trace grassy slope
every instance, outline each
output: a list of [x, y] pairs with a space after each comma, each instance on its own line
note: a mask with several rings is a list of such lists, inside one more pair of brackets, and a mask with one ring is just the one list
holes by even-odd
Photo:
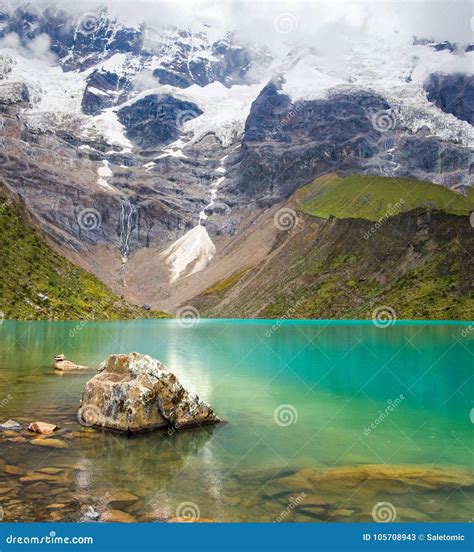
[[[18, 199], [14, 199], [0, 186], [0, 233], [2, 245], [0, 249], [0, 310], [4, 318], [21, 319], [120, 319], [143, 317], [162, 317], [163, 313], [147, 311], [129, 304], [119, 298], [96, 277], [73, 264], [51, 248], [35, 227], [25, 209]], [[48, 297], [41, 299], [40, 294]]]
[[[294, 197], [294, 207], [307, 214], [303, 232], [281, 233], [280, 238], [287, 241], [279, 250], [277, 257], [258, 275], [258, 267], [253, 267], [251, 279], [247, 279], [247, 273], [215, 284], [196, 300], [196, 306], [211, 316], [248, 316], [253, 314], [263, 318], [370, 318], [374, 309], [381, 305], [391, 305], [401, 319], [471, 319], [474, 315], [474, 302], [469, 284], [471, 269], [470, 250], [472, 245], [471, 230], [467, 216], [474, 208], [474, 196], [465, 197], [433, 183], [359, 175], [343, 179], [335, 175], [325, 175], [297, 192]], [[366, 240], [363, 233], [373, 227], [373, 223], [387, 216], [387, 204], [396, 204], [403, 197], [402, 210], [407, 212], [404, 219], [389, 218]], [[432, 225], [412, 235], [406, 229], [415, 226], [423, 208], [434, 208]], [[232, 280], [233, 293], [238, 292], [237, 299], [219, 306], [229, 291], [228, 280]], [[333, 222], [325, 221], [332, 214]]]
[[339, 218], [361, 218], [373, 221], [377, 221], [385, 217], [419, 208], [442, 210], [449, 214], [468, 215], [474, 210], [474, 197], [472, 193], [467, 197], [439, 185], [428, 182], [410, 179], [394, 178], [365, 175], [354, 175], [344, 178], [331, 174], [319, 178], [303, 188], [298, 192], [297, 197], [301, 211], [307, 214], [327, 219], [330, 215]]

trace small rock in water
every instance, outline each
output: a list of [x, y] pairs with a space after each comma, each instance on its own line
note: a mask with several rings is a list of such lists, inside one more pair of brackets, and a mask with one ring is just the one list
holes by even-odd
[[44, 422], [34, 422], [29, 425], [28, 430], [37, 433], [44, 435], [48, 435], [53, 433], [58, 427], [58, 426]]
[[31, 444], [36, 445], [54, 448], [61, 449], [69, 448], [68, 447], [68, 445], [63, 441], [59, 439], [50, 438], [46, 439], [38, 438], [33, 440], [32, 439]]
[[220, 421], [212, 409], [195, 395], [183, 388], [177, 377], [155, 358], [134, 352], [127, 355], [111, 355], [101, 365], [97, 374], [85, 384], [78, 419], [83, 425], [127, 432], [136, 432], [166, 427], [176, 429], [187, 426], [216, 423]]
[[97, 520], [100, 518], [101, 514], [95, 510], [92, 506], [89, 506], [87, 510], [84, 515], [88, 518], [93, 520]]
[[82, 370], [89, 369], [89, 367], [81, 365], [76, 364], [66, 359], [64, 354], [59, 354], [55, 356], [55, 370], [61, 372], [69, 371]]
[[9, 419], [1, 424], [0, 425], [0, 429], [11, 430], [18, 430], [22, 427], [20, 423], [15, 420], [11, 419]]
[[124, 523], [137, 522], [136, 518], [129, 514], [125, 512], [118, 510], [113, 510], [113, 509], [103, 513], [101, 517], [101, 521], [112, 522], [120, 522]]

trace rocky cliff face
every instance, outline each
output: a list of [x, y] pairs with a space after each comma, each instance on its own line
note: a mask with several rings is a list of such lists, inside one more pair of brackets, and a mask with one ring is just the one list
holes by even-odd
[[[127, 297], [142, 301], [145, 292], [137, 286], [131, 259], [147, 253], [156, 257], [146, 278], [159, 279], [162, 290], [174, 293], [169, 287], [173, 268], [161, 254], [175, 248], [184, 278], [206, 257], [205, 267], [221, 254], [218, 245], [238, 236], [241, 227], [260, 216], [260, 209], [285, 200], [291, 193], [317, 176], [335, 170], [348, 174], [356, 172], [428, 179], [466, 194], [472, 183], [472, 77], [459, 69], [474, 53], [419, 40], [409, 44], [373, 43], [367, 51], [355, 43], [336, 70], [317, 48], [293, 48], [283, 55], [255, 42], [242, 44], [232, 31], [203, 27], [195, 30], [123, 24], [101, 9], [78, 18], [59, 8], [40, 9], [30, 4], [0, 11], [0, 51], [1, 175], [10, 189], [22, 195], [28, 209], [36, 215], [47, 235], [74, 261], [89, 269]], [[442, 77], [437, 69], [451, 64], [457, 69]]]
[[468, 122], [474, 124], [474, 76], [462, 74], [446, 74], [432, 73], [424, 85], [428, 99], [434, 103], [445, 112], [453, 114], [457, 118]]

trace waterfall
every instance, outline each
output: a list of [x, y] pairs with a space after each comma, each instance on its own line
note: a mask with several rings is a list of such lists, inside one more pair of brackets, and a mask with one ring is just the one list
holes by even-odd
[[121, 272], [124, 272], [126, 263], [130, 252], [132, 233], [138, 225], [138, 210], [135, 204], [128, 199], [121, 202], [120, 225], [119, 244], [119, 248], [122, 258]]

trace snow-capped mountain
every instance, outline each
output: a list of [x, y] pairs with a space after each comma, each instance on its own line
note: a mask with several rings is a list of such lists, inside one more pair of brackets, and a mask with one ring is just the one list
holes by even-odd
[[429, 37], [407, 40], [397, 35], [355, 41], [338, 54], [337, 61], [319, 43], [273, 48], [255, 41], [242, 40], [232, 29], [202, 25], [195, 29], [147, 25], [127, 26], [102, 10], [76, 16], [56, 7], [39, 8], [29, 4], [0, 10], [0, 105], [2, 109], [2, 176], [10, 188], [19, 192], [50, 236], [76, 260], [134, 299], [134, 291], [126, 288], [134, 270], [127, 263], [132, 253], [138, 260], [147, 248], [156, 248], [156, 261], [150, 269], [163, 294], [178, 280], [202, 271], [220, 251], [215, 242], [238, 235], [240, 226], [262, 208], [283, 200], [299, 187], [327, 172], [381, 174], [430, 180], [462, 192], [471, 186], [474, 107], [473, 51], [471, 45], [434, 42]]

